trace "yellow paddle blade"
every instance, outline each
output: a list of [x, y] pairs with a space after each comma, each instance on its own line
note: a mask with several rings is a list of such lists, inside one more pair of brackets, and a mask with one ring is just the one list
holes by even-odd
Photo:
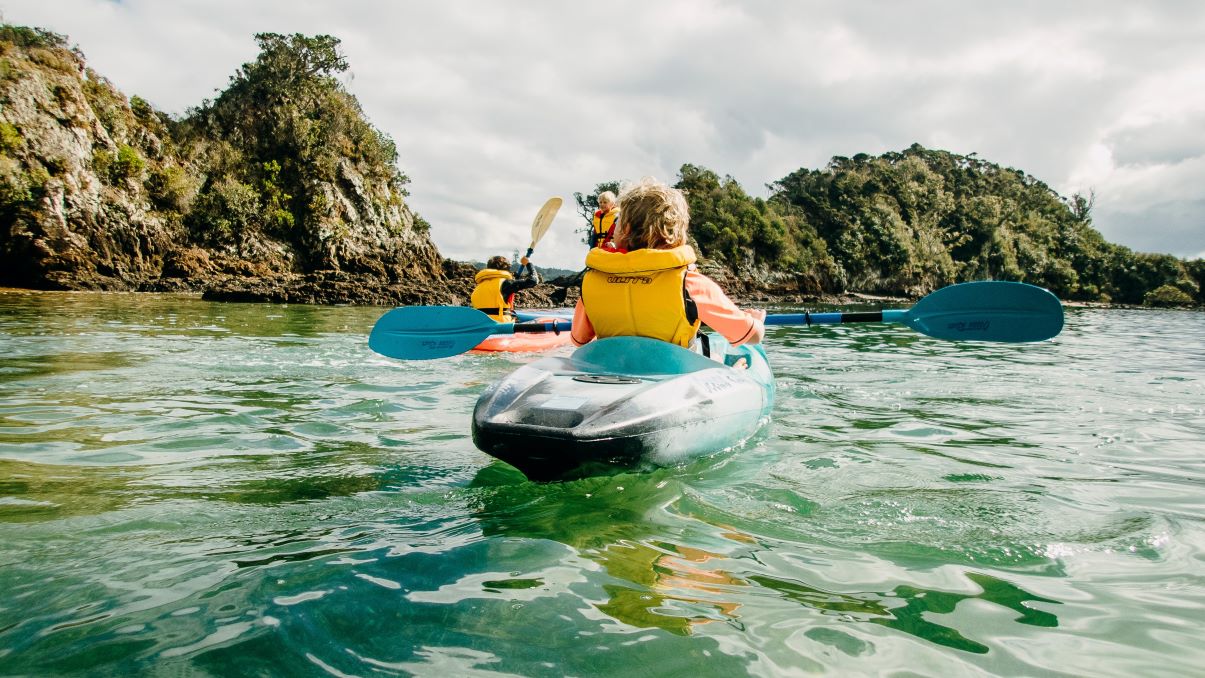
[[552, 197], [547, 200], [538, 213], [532, 223], [532, 236], [530, 248], [534, 248], [537, 242], [541, 239], [548, 229], [555, 217], [563, 202], [562, 198], [558, 197]]

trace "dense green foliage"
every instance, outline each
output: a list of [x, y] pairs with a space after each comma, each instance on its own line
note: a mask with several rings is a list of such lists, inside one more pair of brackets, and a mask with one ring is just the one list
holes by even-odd
[[1201, 304], [1205, 267], [1200, 260], [1184, 261], [1170, 255], [1137, 253], [1106, 241], [1091, 225], [1092, 196], [1064, 198], [1030, 175], [980, 159], [913, 145], [902, 152], [834, 158], [823, 170], [800, 169], [772, 184], [768, 200], [748, 196], [735, 180], [693, 165], [682, 165], [677, 186], [686, 192], [691, 209], [691, 229], [702, 254], [736, 269], [751, 267], [813, 275], [829, 291], [855, 290], [917, 295], [954, 282], [989, 279], [1022, 281], [1044, 286], [1066, 299], [1136, 303], [1180, 297], [1165, 291], [1148, 298], [1149, 294], [1167, 285]]
[[979, 159], [913, 145], [901, 153], [833, 159], [825, 170], [799, 170], [773, 184], [773, 198], [799, 209], [825, 240], [846, 277], [854, 286], [923, 292], [948, 283], [984, 279], [1017, 280], [1047, 287], [1063, 298], [1141, 303], [1147, 292], [1167, 283], [1199, 296], [1200, 288], [1189, 276], [1184, 262], [1169, 255], [1142, 254], [1108, 243], [1091, 225], [1092, 198], [1076, 195], [1066, 200], [1035, 177]]
[[1145, 295], [1144, 302], [1146, 305], [1167, 307], [1186, 306], [1193, 304], [1193, 298], [1182, 290], [1172, 285], [1163, 285]]
[[704, 255], [732, 265], [752, 264], [783, 271], [809, 273], [822, 278], [830, 277], [836, 268], [824, 241], [796, 210], [785, 209], [782, 203], [749, 196], [731, 176], [721, 179], [715, 172], [693, 165], [687, 164], [682, 166], [676, 187], [685, 191], [691, 214], [691, 232]]
[[122, 145], [115, 152], [99, 149], [93, 152], [93, 168], [108, 184], [119, 184], [128, 179], [141, 180], [146, 167], [146, 161], [138, 150], [128, 145]]
[[21, 48], [67, 48], [67, 41], [65, 36], [39, 28], [21, 26], [6, 24], [0, 24], [0, 42], [6, 42]]

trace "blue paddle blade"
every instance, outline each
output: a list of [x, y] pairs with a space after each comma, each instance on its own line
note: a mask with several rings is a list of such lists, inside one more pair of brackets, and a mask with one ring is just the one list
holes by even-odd
[[1063, 309], [1060, 301], [1049, 290], [1023, 283], [999, 281], [981, 281], [958, 284], [939, 289], [918, 301], [913, 307], [904, 312], [900, 320], [916, 331], [940, 339], [1009, 342], [1030, 342], [1048, 339], [1058, 335], [1063, 326]]
[[411, 306], [392, 309], [383, 315], [374, 326], [369, 337], [369, 347], [377, 353], [394, 358], [414, 360], [436, 359], [457, 355], [472, 349], [492, 334], [513, 330], [508, 324], [498, 323], [480, 311], [468, 307], [450, 306]]

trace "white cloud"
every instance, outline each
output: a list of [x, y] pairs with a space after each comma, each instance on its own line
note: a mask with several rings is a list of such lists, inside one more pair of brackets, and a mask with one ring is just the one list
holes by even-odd
[[692, 162], [735, 177], [753, 194], [799, 167], [822, 167], [831, 156], [900, 150], [915, 142], [1024, 169], [1064, 193], [1096, 190], [1096, 225], [1110, 240], [1138, 249], [1194, 256], [1205, 250], [1205, 168], [1205, 6], [1195, 2], [1005, 3], [780, 3], [767, 0], [580, 3], [470, 0], [438, 4], [362, 0], [343, 3], [123, 0], [0, 0], [5, 20], [64, 32], [86, 53], [92, 66], [123, 89], [176, 114], [214, 94], [240, 65], [255, 56], [254, 32], [330, 33], [341, 38], [352, 69], [348, 83], [373, 123], [397, 141], [401, 170], [411, 177], [411, 204], [433, 224], [432, 235], [446, 256], [479, 259], [525, 246], [531, 219], [548, 195], [561, 195], [567, 202], [538, 251], [537, 261], [566, 268], [580, 266], [583, 253], [572, 196], [602, 181], [651, 175], [671, 180], [682, 163]]

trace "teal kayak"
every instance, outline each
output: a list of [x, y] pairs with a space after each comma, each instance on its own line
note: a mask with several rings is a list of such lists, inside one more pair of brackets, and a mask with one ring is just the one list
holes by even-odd
[[565, 479], [643, 467], [672, 465], [730, 448], [751, 437], [767, 420], [774, 401], [774, 378], [761, 345], [732, 347], [719, 335], [709, 335], [712, 358], [663, 341], [640, 337], [615, 337], [593, 341], [567, 357], [548, 357], [523, 366], [490, 387], [478, 398], [472, 421], [472, 437], [477, 448], [512, 465], [534, 480]]

